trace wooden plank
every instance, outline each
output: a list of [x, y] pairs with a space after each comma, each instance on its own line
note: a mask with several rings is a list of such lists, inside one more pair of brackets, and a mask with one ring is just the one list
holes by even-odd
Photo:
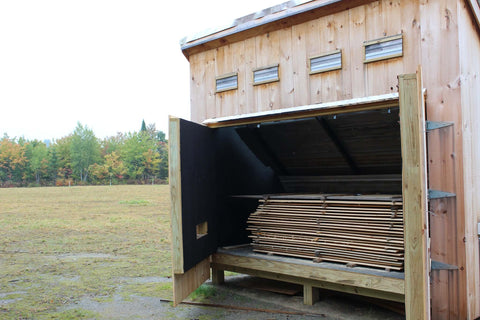
[[403, 210], [408, 213], [404, 218], [405, 242], [405, 306], [407, 319], [430, 319], [430, 300], [428, 242], [428, 234], [426, 164], [425, 124], [424, 105], [422, 90], [422, 78], [420, 67], [416, 74], [400, 75], [399, 81], [400, 125], [401, 129], [403, 180]]
[[477, 227], [480, 222], [480, 149], [480, 129], [478, 125], [480, 118], [480, 112], [478, 108], [480, 104], [480, 80], [480, 62], [477, 54], [472, 54], [472, 52], [480, 53], [480, 2], [468, 1], [477, 22], [467, 18], [469, 15], [468, 8], [460, 5], [458, 16], [463, 18], [458, 20], [459, 34], [459, 46], [460, 70], [462, 79], [461, 94], [461, 102], [463, 146], [463, 169], [465, 226], [466, 260], [465, 268], [466, 274], [467, 317], [473, 319], [480, 316], [480, 256], [479, 239]]
[[169, 122], [169, 180], [171, 203], [171, 221], [172, 243], [172, 258], [173, 268], [172, 270], [174, 274], [180, 274], [184, 272], [183, 249], [183, 239], [182, 220], [181, 175], [180, 152], [180, 118], [170, 117]]
[[[431, 290], [431, 294], [433, 303], [432, 310], [438, 310], [431, 317], [441, 319], [445, 317], [455, 319], [467, 319], [466, 277], [465, 266], [466, 259], [465, 250], [465, 222], [463, 170], [463, 124], [461, 108], [461, 90], [463, 83], [460, 72], [459, 55], [459, 33], [457, 22], [465, 18], [458, 15], [459, 2], [450, 0], [440, 0], [420, 3], [421, 40], [420, 45], [422, 67], [430, 72], [424, 72], [424, 86], [428, 89], [426, 113], [430, 121], [454, 121], [453, 127], [428, 134], [428, 175], [429, 187], [433, 189], [454, 192], [457, 196], [455, 200], [446, 206], [440, 201], [434, 201], [430, 203], [430, 209], [435, 212], [444, 212], [441, 219], [437, 216], [432, 216], [430, 221], [436, 220], [436, 228], [431, 228], [431, 242], [433, 250], [441, 262], [459, 266], [460, 270], [454, 275], [443, 275], [443, 273], [433, 273], [432, 277], [441, 276], [442, 280], [432, 279], [433, 284], [446, 280], [447, 294], [437, 290]], [[438, 223], [444, 223], [445, 227], [440, 227]], [[435, 297], [439, 295], [446, 300]]]
[[203, 283], [210, 278], [210, 258], [207, 258], [188, 271], [182, 274], [174, 274], [173, 285], [174, 306], [176, 306], [180, 303], [187, 297]]
[[224, 270], [231, 270], [231, 267], [225, 266], [234, 266], [246, 269], [275, 273], [275, 274], [326, 282], [339, 285], [346, 285], [361, 288], [402, 295], [404, 294], [404, 279], [391, 278], [346, 271], [329, 269], [312, 266], [274, 261], [270, 260], [247, 257], [235, 256], [221, 253], [217, 253], [212, 256], [212, 263], [223, 265]]
[[[292, 57], [293, 73], [292, 78], [293, 76], [294, 92], [293, 91], [294, 98], [294, 103], [296, 106], [301, 105], [307, 105], [311, 103], [310, 100], [309, 90], [310, 84], [306, 61], [306, 36], [308, 25], [306, 23], [298, 25], [292, 27], [292, 48], [294, 53]], [[285, 112], [285, 109], [280, 110]]]
[[282, 108], [287, 108], [295, 106], [294, 99], [294, 95], [295, 89], [294, 80], [292, 76], [294, 71], [292, 62], [294, 58], [294, 55], [292, 45], [292, 28], [286, 28], [278, 31], [279, 43], [279, 60], [281, 76], [281, 81], [279, 82], [280, 90], [280, 99], [279, 103]]

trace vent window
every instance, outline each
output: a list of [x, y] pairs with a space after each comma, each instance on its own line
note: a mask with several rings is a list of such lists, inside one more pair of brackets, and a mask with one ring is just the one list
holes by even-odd
[[238, 87], [238, 74], [236, 73], [232, 73], [230, 74], [224, 75], [216, 78], [216, 92], [220, 92], [237, 89]]
[[340, 49], [336, 51], [321, 55], [310, 58], [310, 74], [314, 74], [319, 73], [340, 69], [342, 68], [342, 53]]
[[364, 42], [364, 46], [365, 56], [364, 62], [367, 63], [397, 57], [403, 56], [403, 36], [401, 33], [400, 35], [392, 36], [379, 39], [371, 41]]
[[279, 81], [279, 65], [275, 65], [273, 66], [272, 66], [256, 69], [253, 72], [253, 84], [256, 85], [272, 82]]

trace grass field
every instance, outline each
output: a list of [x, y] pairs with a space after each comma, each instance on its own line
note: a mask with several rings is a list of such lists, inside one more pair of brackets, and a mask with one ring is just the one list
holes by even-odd
[[114, 186], [0, 189], [0, 319], [71, 319], [96, 317], [90, 311], [74, 308], [62, 311], [62, 306], [71, 305], [87, 297], [102, 301], [107, 301], [119, 294], [126, 299], [132, 294], [167, 298], [171, 297], [171, 282], [167, 279], [171, 274], [169, 215], [169, 191], [166, 185], [148, 186]]

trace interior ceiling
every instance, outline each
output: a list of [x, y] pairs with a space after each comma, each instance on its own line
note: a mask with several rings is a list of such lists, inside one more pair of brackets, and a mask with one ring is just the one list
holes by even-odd
[[382, 109], [348, 113], [295, 120], [244, 126], [236, 128], [237, 133], [246, 144], [264, 164], [272, 168], [279, 175], [312, 176], [394, 174], [401, 174], [401, 151], [399, 117], [399, 107], [394, 108]]

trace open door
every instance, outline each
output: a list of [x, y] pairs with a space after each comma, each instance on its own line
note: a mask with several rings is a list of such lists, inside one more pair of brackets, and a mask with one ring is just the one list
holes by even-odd
[[405, 271], [405, 303], [406, 319], [430, 319], [431, 315], [430, 306], [430, 268], [428, 214], [428, 197], [426, 151], [425, 108], [422, 81], [421, 70], [420, 66], [415, 74], [408, 74], [399, 76], [399, 90], [400, 122], [402, 145], [402, 185], [404, 220]]
[[217, 236], [214, 216], [216, 203], [215, 184], [215, 154], [212, 135], [213, 129], [177, 118], [171, 117], [169, 121], [169, 178], [171, 197], [172, 258], [173, 262], [174, 306], [179, 303], [210, 277], [210, 255], [217, 249]]
[[272, 169], [264, 164], [250, 151], [237, 133], [236, 128], [220, 128], [214, 129], [192, 122], [177, 118], [171, 117], [169, 123], [169, 176], [171, 200], [172, 258], [173, 262], [174, 306], [179, 303], [210, 277], [210, 255], [216, 251], [218, 247], [245, 243], [249, 241], [246, 229], [246, 218], [256, 207], [257, 201], [248, 200], [239, 201], [230, 196], [250, 193], [259, 194], [277, 193], [282, 191], [277, 177]]

